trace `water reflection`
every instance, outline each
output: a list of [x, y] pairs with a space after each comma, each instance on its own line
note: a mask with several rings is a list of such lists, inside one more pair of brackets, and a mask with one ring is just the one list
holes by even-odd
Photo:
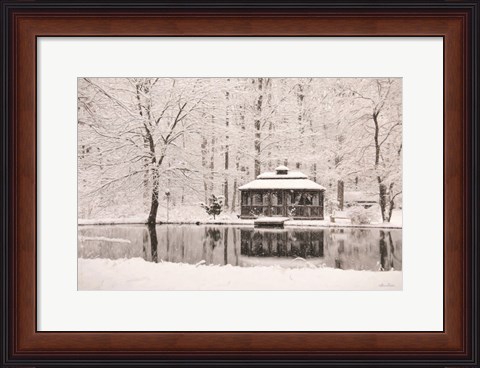
[[402, 270], [402, 243], [401, 230], [389, 230], [346, 228], [320, 229], [313, 228], [259, 229], [248, 227], [181, 225], [118, 226], [99, 226], [79, 227], [78, 258], [107, 258], [111, 259], [141, 257], [148, 261], [155, 262], [165, 261], [170, 262], [198, 263], [241, 266], [274, 265], [285, 267], [329, 267], [341, 269], [372, 270]]
[[[145, 231], [144, 234], [144, 248], [143, 246], [144, 252], [144, 259], [149, 260], [151, 260], [153, 262], [158, 262], [158, 242], [155, 224], [148, 224], [147, 227], [148, 231], [148, 235], [145, 235]], [[150, 246], [150, 253], [151, 257], [152, 258], [148, 259], [147, 255], [146, 250], [148, 247], [149, 244]], [[168, 228], [167, 230], [167, 238], [168, 240]], [[168, 247], [169, 242], [167, 239], [167, 245]]]
[[286, 231], [283, 229], [278, 230], [268, 229], [246, 229], [241, 231], [241, 254], [246, 256], [267, 257], [301, 257], [306, 258], [319, 257], [323, 257], [324, 251], [324, 230], [304, 231], [306, 230], [296, 231]]

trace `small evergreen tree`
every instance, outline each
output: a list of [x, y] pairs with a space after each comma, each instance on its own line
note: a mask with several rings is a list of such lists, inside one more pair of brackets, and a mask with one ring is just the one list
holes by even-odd
[[214, 219], [222, 212], [223, 208], [223, 198], [222, 196], [218, 196], [218, 197], [212, 194], [209, 205], [202, 203], [201, 205], [206, 211], [208, 215], [213, 215]]

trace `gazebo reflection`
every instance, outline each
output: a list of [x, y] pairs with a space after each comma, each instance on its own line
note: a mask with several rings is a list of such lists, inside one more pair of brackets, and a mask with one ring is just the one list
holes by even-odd
[[278, 229], [241, 229], [241, 254], [250, 257], [300, 257], [304, 258], [323, 257], [324, 253], [324, 230], [306, 231], [302, 231]]

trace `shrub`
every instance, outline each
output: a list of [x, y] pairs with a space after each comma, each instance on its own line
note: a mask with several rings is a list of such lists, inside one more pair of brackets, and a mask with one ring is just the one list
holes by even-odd
[[353, 207], [349, 209], [347, 214], [350, 218], [352, 223], [355, 224], [370, 224], [372, 220], [371, 219], [371, 215], [370, 211], [361, 206], [356, 206], [358, 207]]
[[208, 215], [213, 215], [214, 220], [218, 214], [219, 215], [222, 212], [223, 208], [223, 196], [218, 196], [218, 197], [212, 194], [209, 205], [205, 204], [202, 203], [201, 205], [206, 211]]

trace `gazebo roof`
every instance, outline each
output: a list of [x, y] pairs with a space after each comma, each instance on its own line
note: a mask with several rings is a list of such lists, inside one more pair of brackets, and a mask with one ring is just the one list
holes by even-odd
[[284, 174], [280, 174], [276, 172], [266, 172], [261, 174], [257, 176], [257, 179], [271, 179], [275, 180], [282, 179], [308, 179], [307, 175], [303, 174], [302, 172], [296, 171], [288, 171], [288, 169], [285, 171], [288, 173]]
[[275, 169], [275, 172], [266, 172], [258, 175], [256, 180], [250, 182], [240, 187], [239, 190], [264, 190], [268, 189], [299, 190], [314, 190], [318, 191], [325, 190], [325, 188], [311, 180], [303, 173], [296, 171], [289, 171], [287, 167], [284, 166], [280, 166]]

